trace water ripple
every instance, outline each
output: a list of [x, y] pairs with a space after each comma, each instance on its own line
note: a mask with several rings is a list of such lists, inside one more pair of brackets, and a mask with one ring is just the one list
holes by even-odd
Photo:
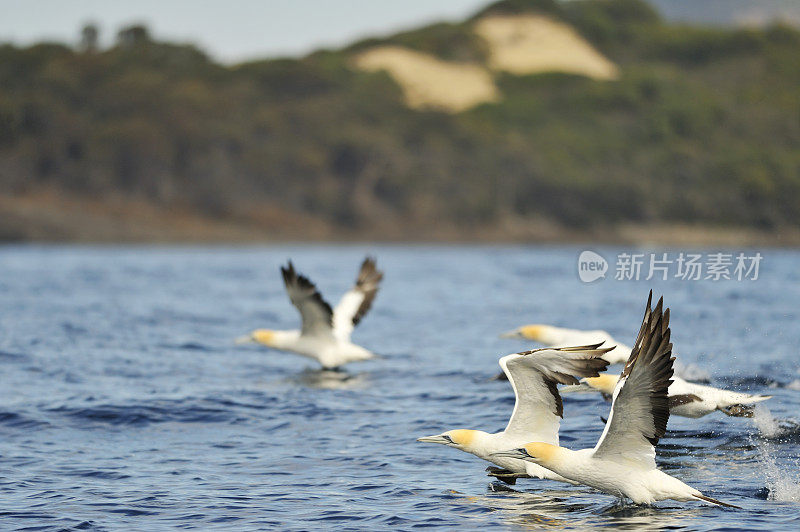
[[[793, 282], [800, 253], [785, 251], [765, 256], [763, 277], [756, 283], [656, 283], [673, 307], [673, 340], [685, 372], [712, 384], [775, 395], [753, 419], [729, 418], [718, 412], [697, 420], [672, 418], [656, 457], [661, 467], [710, 495], [745, 507], [738, 512], [698, 504], [665, 502], [650, 508], [617, 504], [614, 497], [549, 481], [521, 480], [512, 488], [485, 477], [485, 463], [458, 450], [417, 443], [415, 438], [453, 428], [502, 429], [514, 405], [509, 384], [488, 380], [497, 373], [498, 356], [535, 346], [498, 338], [497, 334], [529, 321], [609, 329], [615, 335], [633, 340], [649, 285], [605, 280], [582, 286], [574, 274], [575, 248], [360, 246], [241, 248], [8, 247], [0, 250], [5, 305], [0, 338], [0, 466], [1, 528], [43, 530], [236, 530], [541, 529], [589, 530], [603, 527], [643, 530], [795, 530], [800, 528], [798, 463], [800, 442], [796, 312], [800, 286]], [[368, 250], [376, 253], [388, 276], [371, 312], [354, 332], [354, 340], [387, 356], [336, 372], [317, 370], [309, 360], [257, 346], [236, 347], [232, 340], [257, 327], [293, 328], [300, 322], [280, 283], [277, 267], [290, 257], [311, 276], [331, 302], [352, 285], [353, 268]], [[597, 395], [565, 397], [561, 444], [576, 449], [594, 446], [610, 406]]]

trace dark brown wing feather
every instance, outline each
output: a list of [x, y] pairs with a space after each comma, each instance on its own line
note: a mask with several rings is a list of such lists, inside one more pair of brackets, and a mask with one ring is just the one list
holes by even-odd
[[665, 433], [669, 415], [668, 388], [672, 382], [673, 368], [672, 346], [670, 342], [669, 309], [663, 310], [663, 297], [659, 300], [655, 308], [651, 308], [652, 296], [651, 292], [640, 331], [620, 379], [621, 385], [614, 400], [609, 421], [596, 449], [596, 454], [604, 456], [618, 454], [640, 457], [652, 462], [653, 448]]
[[[654, 447], [665, 433], [669, 417], [669, 406], [668, 389], [672, 382], [673, 368], [672, 346], [670, 342], [669, 315], [669, 308], [662, 315], [663, 299], [662, 297], [650, 317], [656, 321], [652, 326], [651, 333], [645, 336], [638, 351], [638, 355], [634, 361], [627, 381], [635, 382], [639, 386], [643, 385], [650, 389], [642, 393], [649, 393], [650, 405], [653, 421], [653, 429], [652, 434], [642, 433]], [[625, 384], [618, 398], [622, 399]]]
[[376, 266], [376, 260], [372, 257], [366, 257], [362, 264], [356, 282], [356, 289], [364, 294], [364, 298], [352, 319], [354, 326], [358, 324], [366, 313], [369, 311], [378, 291], [380, 283], [383, 277], [383, 272], [379, 271]]
[[701, 398], [694, 394], [682, 394], [680, 395], [669, 396], [669, 407], [672, 408], [682, 405], [697, 401], [701, 401]]
[[544, 381], [547, 386], [548, 390], [553, 397], [555, 401], [556, 408], [554, 413], [561, 418], [563, 418], [563, 402], [557, 387], [557, 382], [553, 380], [548, 379], [544, 379]]
[[[635, 341], [634, 346], [621, 374], [620, 379], [626, 377], [630, 372], [639, 353], [639, 349], [646, 333], [648, 332], [648, 327], [651, 325], [650, 320], [653, 310], [651, 307], [652, 299], [652, 290], [650, 290], [642, 323], [639, 332]], [[661, 301], [663, 305], [663, 296]]]
[[302, 320], [302, 333], [306, 333], [330, 331], [332, 327], [333, 313], [331, 306], [325, 301], [313, 283], [306, 277], [297, 273], [291, 261], [285, 267], [281, 267], [282, 276], [291, 301], [300, 312]]

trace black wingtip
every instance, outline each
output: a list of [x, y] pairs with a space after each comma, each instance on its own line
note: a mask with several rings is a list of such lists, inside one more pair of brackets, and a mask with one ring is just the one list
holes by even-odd
[[281, 272], [285, 283], [287, 284], [296, 285], [301, 288], [312, 289], [316, 290], [315, 285], [305, 276], [297, 273], [290, 259], [285, 267], [281, 267]]
[[294, 281], [296, 274], [292, 261], [288, 260], [286, 266], [281, 266], [280, 268], [283, 280], [286, 285]]
[[659, 299], [657, 303], [655, 308], [653, 310], [653, 315], [654, 313], [657, 317], [658, 316], [662, 315], [663, 311], [663, 294]]
[[371, 256], [367, 256], [363, 261], [359, 269], [359, 273], [356, 282], [357, 286], [369, 282], [378, 284], [383, 278], [383, 272], [377, 269], [377, 261], [375, 257]]

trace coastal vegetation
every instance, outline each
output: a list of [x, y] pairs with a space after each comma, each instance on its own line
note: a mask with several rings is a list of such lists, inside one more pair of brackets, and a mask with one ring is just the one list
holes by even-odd
[[[800, 219], [800, 30], [778, 25], [757, 29], [711, 28], [668, 24], [642, 0], [503, 0], [460, 23], [440, 23], [391, 36], [362, 41], [340, 50], [320, 50], [300, 59], [278, 58], [233, 65], [218, 64], [192, 45], [155, 41], [141, 25], [124, 29], [111, 49], [98, 49], [90, 27], [79, 46], [45, 42], [29, 47], [0, 44], [0, 238], [12, 239], [39, 238], [38, 222], [60, 225], [59, 238], [91, 238], [93, 223], [71, 226], [75, 218], [108, 205], [135, 205], [241, 227], [255, 227], [267, 237], [332, 238], [339, 234], [394, 238], [422, 238], [448, 227], [455, 236], [539, 228], [532, 236], [559, 230], [613, 232], [617, 226], [670, 224], [770, 231], [797, 230]], [[570, 27], [617, 70], [605, 78], [556, 71], [525, 74], [491, 68], [492, 48], [473, 28], [488, 16], [521, 17], [535, 15]], [[456, 110], [408, 105], [403, 86], [384, 69], [359, 69], [354, 58], [368, 50], [389, 46], [428, 55], [436, 60], [486, 69], [497, 91], [487, 101]], [[36, 210], [35, 198], [49, 198], [46, 209], [60, 209], [63, 201], [87, 205], [60, 219]]]

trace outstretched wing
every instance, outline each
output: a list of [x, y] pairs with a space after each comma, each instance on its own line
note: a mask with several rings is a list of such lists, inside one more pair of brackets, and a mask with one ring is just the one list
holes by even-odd
[[301, 334], [305, 336], [332, 336], [332, 321], [333, 313], [331, 307], [322, 297], [312, 282], [307, 277], [297, 274], [291, 260], [286, 267], [281, 267], [281, 271], [288, 294], [293, 305], [299, 310], [302, 320], [302, 329]]
[[349, 339], [353, 329], [369, 310], [377, 294], [384, 273], [377, 269], [375, 258], [367, 257], [363, 261], [354, 287], [345, 294], [337, 305], [333, 314], [333, 322], [334, 334], [343, 339]]
[[669, 309], [663, 310], [663, 297], [651, 310], [652, 290], [643, 321], [633, 349], [614, 392], [611, 412], [603, 433], [594, 450], [594, 454], [599, 458], [623, 461], [637, 461], [648, 467], [655, 467], [655, 445], [665, 433], [669, 414], [668, 388], [672, 382], [673, 368], [672, 346], [670, 342]]
[[601, 343], [587, 346], [539, 349], [506, 356], [500, 359], [499, 363], [514, 390], [516, 397], [515, 406], [505, 432], [509, 433], [522, 434], [534, 441], [557, 444], [560, 420], [563, 415], [563, 404], [556, 384], [578, 384], [578, 378], [596, 376], [608, 366], [608, 362], [600, 357], [614, 347], [600, 348]]

